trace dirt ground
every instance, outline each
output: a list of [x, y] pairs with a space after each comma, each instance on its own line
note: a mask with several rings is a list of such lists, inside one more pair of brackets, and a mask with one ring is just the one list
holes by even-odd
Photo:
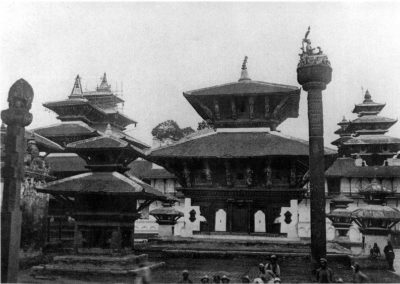
[[[239, 283], [242, 276], [249, 275], [251, 279], [255, 278], [258, 273], [258, 264], [266, 261], [258, 257], [237, 257], [233, 258], [178, 258], [158, 259], [150, 258], [153, 260], [166, 262], [165, 266], [156, 270], [152, 274], [152, 283], [176, 283], [180, 280], [182, 270], [185, 269], [189, 270], [191, 280], [195, 283], [200, 283], [200, 278], [205, 275], [212, 277], [214, 275], [226, 275], [231, 279], [231, 283]], [[311, 274], [311, 268], [309, 262], [301, 258], [289, 258], [280, 260], [282, 283], [308, 283], [313, 281]], [[99, 282], [89, 279], [71, 279], [63, 277], [58, 277], [54, 279], [35, 279], [29, 275], [29, 270], [24, 270], [20, 272], [19, 282], [24, 283], [76, 283], [78, 284], [90, 282]], [[400, 276], [385, 270], [363, 270], [368, 276], [373, 283], [400, 283]], [[350, 268], [343, 264], [336, 262], [330, 262], [330, 266], [334, 271], [336, 278], [341, 277], [345, 283], [352, 282], [352, 272]], [[115, 283], [115, 279], [110, 278], [108, 279], [103, 279], [102, 283]], [[132, 283], [134, 279], [126, 279], [125, 283]]]

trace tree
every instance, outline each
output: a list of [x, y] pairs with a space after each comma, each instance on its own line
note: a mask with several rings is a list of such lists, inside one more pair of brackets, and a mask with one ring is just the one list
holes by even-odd
[[203, 121], [198, 123], [198, 125], [197, 130], [208, 129], [209, 129], [213, 128], [212, 124], [208, 123], [207, 121], [203, 120]]
[[184, 136], [188, 136], [190, 134], [195, 132], [195, 130], [191, 127], [186, 127], [182, 129], [183, 134]]
[[177, 141], [190, 134], [194, 132], [194, 130], [190, 127], [186, 127], [182, 129], [179, 126], [174, 120], [168, 120], [159, 124], [154, 128], [153, 129], [151, 133], [153, 137], [157, 138], [158, 140], [162, 141], [166, 139], [171, 139], [175, 141]]

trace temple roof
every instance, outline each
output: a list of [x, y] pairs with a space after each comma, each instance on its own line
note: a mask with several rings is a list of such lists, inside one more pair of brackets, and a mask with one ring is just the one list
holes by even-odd
[[40, 151], [43, 151], [48, 153], [59, 152], [63, 152], [65, 149], [60, 145], [35, 132], [36, 131], [26, 130], [25, 133], [25, 138], [28, 139], [32, 139], [32, 137], [33, 137]]
[[[307, 141], [291, 137], [284, 136], [277, 132], [217, 132], [213, 132], [186, 140], [181, 140], [174, 144], [155, 149], [150, 152], [149, 157], [159, 158], [170, 157], [186, 158], [191, 157], [205, 157], [210, 158], [214, 157], [223, 158], [241, 158], [250, 157], [273, 156], [309, 156], [309, 147]], [[337, 152], [325, 147], [325, 155], [333, 155]]]
[[129, 169], [130, 167], [129, 173], [141, 179], [176, 179], [175, 175], [169, 172], [165, 169], [160, 166], [158, 167], [160, 168], [153, 168], [153, 163], [145, 160], [137, 160], [128, 165]]
[[43, 136], [49, 137], [62, 136], [97, 136], [99, 135], [95, 129], [80, 121], [73, 121], [71, 122], [64, 122], [57, 124], [38, 128], [34, 129], [34, 132]]
[[380, 205], [374, 204], [368, 204], [368, 205], [355, 209], [351, 214], [351, 218], [368, 219], [390, 220], [400, 220], [400, 212], [398, 209], [387, 206]]
[[328, 169], [325, 173], [326, 177], [363, 177], [367, 178], [382, 177], [400, 177], [400, 166], [356, 166], [354, 158], [338, 158]]
[[299, 93], [300, 89], [294, 86], [270, 83], [259, 81], [245, 80], [241, 81], [220, 85], [189, 91], [183, 93], [185, 97], [198, 96], [228, 95], [234, 95], [241, 96], [244, 94], [251, 94], [255, 95], [260, 94], [278, 94]]
[[375, 115], [364, 115], [366, 116], [359, 117], [351, 121], [350, 125], [353, 124], [366, 123], [370, 124], [371, 123], [388, 123], [393, 124], [397, 122], [397, 120], [389, 118], [379, 116]]
[[72, 195], [81, 194], [92, 194], [115, 195], [127, 195], [139, 198], [151, 198], [159, 200], [165, 200], [168, 198], [163, 194], [149, 185], [134, 177], [129, 177], [117, 172], [90, 172], [77, 175], [52, 182], [49, 183], [43, 186], [37, 186], [36, 190], [40, 192], [54, 194]]
[[76, 172], [80, 173], [90, 171], [86, 168], [86, 164], [85, 160], [80, 157], [76, 154], [72, 153], [63, 153], [61, 154], [52, 154], [48, 155], [45, 159], [48, 164], [49, 164], [50, 170], [53, 173]]
[[386, 104], [378, 103], [374, 102], [368, 90], [366, 90], [363, 103], [360, 104], [356, 104], [353, 110], [353, 113], [357, 113], [362, 115], [363, 113], [367, 113], [376, 114], [380, 112], [383, 108], [385, 105]]
[[384, 135], [359, 135], [361, 136], [353, 137], [343, 142], [344, 145], [353, 145], [370, 144], [374, 144], [372, 145], [379, 144], [400, 144], [400, 139], [398, 138], [388, 136]]

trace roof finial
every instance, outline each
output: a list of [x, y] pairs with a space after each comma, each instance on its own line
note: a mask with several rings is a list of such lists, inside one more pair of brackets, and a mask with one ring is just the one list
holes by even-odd
[[98, 88], [99, 90], [103, 90], [110, 91], [111, 89], [111, 85], [109, 85], [107, 81], [106, 72], [104, 72], [104, 74], [101, 80], [101, 83], [99, 87]]
[[75, 79], [75, 81], [71, 94], [71, 96], [82, 96], [83, 93], [82, 89], [81, 82], [79, 74], [78, 74]]
[[245, 56], [242, 66], [242, 70], [247, 70], [247, 62], [248, 58], [249, 57]]
[[342, 122], [347, 122], [347, 121], [344, 115], [343, 116]]
[[371, 96], [368, 89], [367, 89], [364, 96], [364, 103], [367, 102], [371, 102], [372, 100], [371, 101]]
[[249, 57], [245, 56], [242, 66], [241, 76], [239, 80], [239, 82], [244, 81], [250, 81], [251, 79], [249, 77], [247, 70], [247, 62], [248, 58]]

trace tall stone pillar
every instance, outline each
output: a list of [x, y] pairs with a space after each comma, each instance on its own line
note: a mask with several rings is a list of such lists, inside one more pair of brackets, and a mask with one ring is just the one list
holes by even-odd
[[331, 80], [332, 69], [329, 61], [326, 55], [325, 56], [319, 46], [317, 51], [311, 47], [311, 41], [307, 38], [311, 29], [309, 28], [302, 43], [302, 54], [300, 54], [300, 60], [297, 70], [297, 78], [304, 90], [308, 92], [308, 109], [309, 131], [309, 160], [310, 182], [311, 229], [311, 254], [313, 263], [318, 263], [320, 258], [326, 257], [326, 237], [325, 204], [325, 190], [324, 186], [325, 182], [324, 171], [325, 167], [324, 156], [323, 121], [322, 92]]
[[21, 216], [20, 205], [21, 185], [24, 175], [24, 155], [26, 150], [25, 133], [25, 126], [29, 125], [32, 121], [32, 114], [29, 112], [33, 98], [33, 89], [24, 79], [20, 79], [11, 86], [8, 96], [9, 109], [5, 110], [1, 112], [1, 119], [7, 126], [7, 131], [5, 139], [5, 164], [2, 172], [4, 180], [3, 195], [1, 213], [1, 282], [17, 282], [18, 269], [19, 263], [19, 255], [21, 228]]

